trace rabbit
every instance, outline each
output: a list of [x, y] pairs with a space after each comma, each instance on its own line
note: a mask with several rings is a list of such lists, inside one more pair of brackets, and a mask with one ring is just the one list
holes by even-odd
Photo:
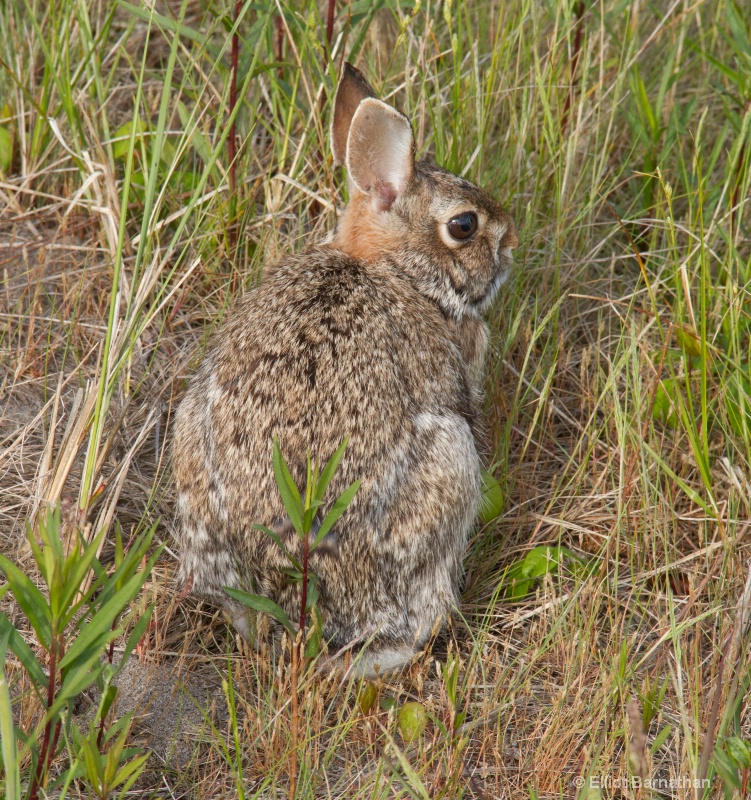
[[515, 224], [505, 209], [480, 188], [426, 160], [416, 160], [412, 125], [402, 113], [379, 99], [358, 69], [345, 62], [336, 92], [330, 135], [334, 166], [347, 166], [349, 201], [327, 241], [281, 260], [238, 303], [217, 334], [176, 412], [173, 455], [181, 577], [195, 592], [223, 605], [240, 634], [250, 636], [247, 610], [229, 598], [222, 587], [237, 587], [275, 600], [293, 620], [299, 618], [301, 584], [289, 580], [289, 560], [275, 541], [253, 524], [272, 527], [290, 551], [298, 545], [274, 478], [272, 455], [275, 436], [298, 487], [305, 482], [307, 452], [322, 465], [348, 435], [348, 445], [319, 515], [320, 520], [347, 485], [360, 478], [360, 490], [320, 547], [311, 552], [310, 568], [318, 577], [318, 607], [329, 649], [355, 644], [357, 669], [365, 676], [393, 670], [410, 662], [458, 602], [464, 551], [481, 502], [480, 417], [488, 326], [482, 317], [509, 272], [518, 238]]

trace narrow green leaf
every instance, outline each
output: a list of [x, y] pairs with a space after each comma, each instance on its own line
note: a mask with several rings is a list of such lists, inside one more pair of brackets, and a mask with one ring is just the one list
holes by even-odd
[[737, 86], [741, 84], [741, 75], [739, 71], [734, 70], [708, 52], [702, 50], [699, 46], [692, 42], [689, 42], [693, 49], [701, 54], [702, 58], [711, 64]]
[[716, 747], [713, 754], [713, 760], [715, 767], [719, 773], [723, 782], [735, 789], [740, 789], [741, 782], [735, 762], [723, 751]]
[[209, 142], [200, 129], [185, 105], [182, 101], [177, 101], [177, 108], [182, 126], [185, 130], [190, 132], [190, 140], [199, 156], [204, 164], [209, 164], [211, 161], [211, 148]]
[[10, 132], [6, 127], [0, 126], [0, 174], [7, 173], [13, 160], [13, 139]]
[[143, 539], [139, 537], [129, 550], [122, 564], [109, 576], [103, 573], [102, 587], [97, 597], [97, 604], [101, 606], [107, 602], [134, 574], [142, 574], [144, 583], [150, 574], [164, 547], [164, 543], [158, 546], [144, 568], [140, 568], [143, 558], [150, 545], [153, 534], [152, 528]]
[[268, 615], [284, 626], [287, 631], [294, 635], [296, 630], [283, 609], [273, 601], [268, 598], [253, 594], [229, 587], [224, 587], [224, 591], [231, 597], [246, 606], [254, 610]]
[[349, 442], [349, 436], [347, 436], [328, 461], [323, 469], [317, 482], [314, 495], [317, 500], [322, 501], [325, 495], [331, 481], [338, 468], [347, 446]]
[[118, 773], [113, 788], [122, 783], [122, 788], [120, 794], [120, 798], [124, 797], [131, 788], [142, 772], [151, 753], [147, 752], [129, 761], [122, 767]]
[[324, 519], [313, 543], [313, 549], [318, 546], [347, 508], [361, 485], [361, 481], [357, 480], [348, 487], [340, 496], [336, 501], [329, 512]]
[[31, 624], [41, 644], [48, 649], [51, 643], [52, 629], [52, 621], [50, 608], [45, 597], [28, 577], [17, 567], [0, 553], [0, 569], [5, 575], [15, 599], [21, 609]]
[[95, 786], [101, 786], [103, 783], [103, 759], [93, 743], [90, 737], [82, 738], [79, 743], [79, 750], [83, 757], [85, 773], [89, 783]]
[[308, 588], [306, 602], [306, 612], [310, 611], [317, 606], [319, 594], [317, 586], [318, 581], [317, 580], [318, 576], [312, 573], [308, 573]]
[[278, 438], [275, 436], [273, 448], [273, 465], [276, 482], [289, 518], [296, 532], [301, 536], [304, 531], [303, 524], [301, 496], [282, 455]]
[[134, 576], [100, 608], [96, 612], [88, 623], [82, 626], [75, 640], [60, 663], [60, 668], [64, 669], [73, 664], [94, 642], [98, 643], [102, 634], [108, 632], [119, 615], [132, 601], [138, 593], [146, 579], [148, 573], [144, 570]]
[[[419, 776], [408, 759], [397, 745], [395, 741], [384, 726], [378, 723], [382, 733], [389, 745], [389, 749], [396, 757], [403, 772], [403, 787], [414, 800], [430, 800], [430, 796]], [[387, 762], [392, 769], [391, 762]]]
[[41, 698], [40, 687], [46, 687], [47, 677], [44, 670], [18, 631], [10, 622], [4, 614], [0, 613], [0, 635], [9, 637], [9, 647], [19, 660], [30, 678], [37, 693]]
[[[60, 687], [53, 703], [45, 714], [44, 721], [57, 719], [64, 706], [71, 700], [79, 695], [91, 686], [98, 678], [104, 669], [104, 665], [99, 660], [99, 653], [94, 653], [89, 656], [87, 663], [81, 663], [79, 669], [69, 671]], [[119, 630], [118, 635], [123, 631]]]
[[737, 765], [741, 769], [745, 770], [751, 768], [751, 747], [748, 742], [736, 736], [732, 736], [725, 739], [725, 750], [730, 757]]
[[313, 474], [313, 470], [310, 451], [308, 450], [306, 454], [306, 479], [304, 501], [303, 507], [305, 510], [309, 509], [314, 485]]
[[274, 451], [273, 453], [275, 469], [275, 477], [277, 465], [279, 469], [279, 473], [283, 478], [282, 482], [288, 485], [300, 507], [302, 506], [301, 496], [298, 488], [293, 479], [282, 454], [278, 437], [274, 437]]
[[20, 771], [20, 766], [18, 755], [15, 724], [13, 720], [12, 705], [4, 668], [7, 649], [10, 645], [11, 631], [6, 629], [0, 642], [0, 743], [4, 776], [4, 787], [7, 800], [21, 800]]
[[742, 12], [739, 5], [734, 0], [730, 0], [725, 5], [725, 13], [733, 37], [735, 41], [737, 54], [741, 57], [745, 57], [751, 67], [751, 29], [748, 18], [748, 8], [745, 17]]
[[146, 631], [152, 616], [154, 608], [153, 604], [148, 606], [144, 612], [140, 614], [136, 623], [129, 634], [126, 644], [120, 658], [120, 660], [113, 674], [119, 673], [126, 664], [130, 655]]
[[120, 733], [115, 740], [111, 743], [107, 753], [104, 772], [106, 784], [112, 788], [116, 785], [115, 781], [125, 745], [126, 739], [130, 730], [126, 727]]
[[658, 733], [654, 741], [650, 747], [650, 753], [653, 755], [659, 751], [659, 750], [668, 739], [673, 729], [672, 725], [665, 725]]
[[698, 493], [683, 480], [670, 468], [662, 457], [645, 441], [643, 445], [645, 449], [655, 461], [675, 482], [688, 497], [710, 516], [717, 518], [717, 512], [708, 504], [703, 499]]
[[302, 566], [297, 558], [294, 557], [288, 550], [278, 535], [274, 531], [267, 527], [259, 524], [254, 524], [252, 527], [257, 530], [261, 531], [274, 541], [280, 549], [284, 555], [298, 571], [302, 571]]
[[193, 29], [166, 16], [155, 12], [151, 8], [132, 4], [123, 0], [118, 0], [118, 4], [130, 15], [150, 23], [153, 21], [161, 30], [176, 33], [181, 37], [195, 42], [200, 46], [205, 46], [205, 37]]
[[109, 684], [103, 694], [97, 712], [97, 720], [105, 720], [114, 701], [117, 695], [118, 687], [113, 684]]
[[312, 530], [313, 524], [317, 511], [317, 507], [307, 507], [303, 514], [303, 532], [308, 533]]
[[91, 596], [94, 584], [90, 587], [88, 592], [74, 606], [70, 605], [83, 584], [86, 576], [90, 569], [100, 545], [106, 534], [106, 528], [103, 528], [81, 552], [77, 553], [75, 561], [70, 564], [68, 569], [64, 569], [64, 587], [61, 599], [61, 608], [63, 616], [63, 625], [67, 624], [81, 605]]

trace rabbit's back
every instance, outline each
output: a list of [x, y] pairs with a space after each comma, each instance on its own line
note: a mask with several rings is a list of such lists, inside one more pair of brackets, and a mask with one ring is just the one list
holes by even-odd
[[[367, 264], [324, 246], [287, 260], [239, 302], [188, 391], [176, 421], [175, 476], [183, 525], [184, 571], [192, 572], [196, 590], [220, 596], [222, 586], [250, 583], [272, 596], [282, 593], [282, 572], [287, 565], [272, 540], [252, 527], [254, 523], [284, 528], [285, 512], [273, 477], [272, 450], [275, 435], [298, 486], [304, 483], [307, 452], [323, 463], [347, 435], [351, 440], [328, 496], [334, 498], [355, 479], [363, 480], [357, 496], [336, 528], [336, 554], [321, 553], [314, 565], [322, 580], [322, 603], [336, 606], [337, 633], [359, 635], [366, 612], [357, 605], [383, 605], [384, 620], [394, 613], [391, 598], [405, 580], [419, 580], [419, 573], [448, 558], [446, 582], [455, 584], [457, 564], [479, 499], [479, 467], [472, 432], [476, 411], [462, 356], [439, 309], [424, 298], [389, 263]], [[439, 515], [445, 516], [432, 537], [429, 529]], [[446, 589], [443, 606], [454, 601], [453, 590]]]

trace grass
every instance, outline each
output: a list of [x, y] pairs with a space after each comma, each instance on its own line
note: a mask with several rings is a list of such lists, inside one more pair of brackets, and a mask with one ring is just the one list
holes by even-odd
[[[300, 678], [296, 797], [617, 797], [627, 776], [658, 781], [640, 796], [690, 797], [694, 779], [708, 779], [707, 796], [741, 797], [749, 780], [741, 744], [751, 738], [748, 643], [751, 482], [751, 37], [748, 13], [731, 0], [646, 2], [337, 4], [330, 54], [324, 44], [328, 9], [312, 2], [237, 4], [12, 0], [0, 7], [0, 313], [0, 550], [38, 580], [23, 528], [47, 507], [61, 504], [63, 523], [91, 540], [106, 528], [98, 558], [110, 559], [116, 522], [128, 537], [158, 524], [156, 537], [167, 544], [146, 585], [156, 610], [138, 659], [189, 675], [207, 665], [225, 681], [210, 699], [229, 713], [208, 718], [200, 741], [179, 768], [154, 766], [140, 778], [144, 795], [287, 797], [290, 750], [290, 668], [239, 648], [214, 609], [176, 597], [168, 452], [172, 411], [213, 330], [239, 293], [253, 286], [264, 264], [321, 238], [331, 229], [345, 182], [331, 167], [326, 131], [337, 66], [344, 55], [364, 69], [383, 96], [411, 116], [421, 151], [488, 188], [511, 209], [522, 233], [516, 275], [490, 314], [494, 350], [487, 370], [487, 465], [503, 488], [504, 513], [479, 529], [467, 554], [467, 580], [460, 614], [434, 647], [406, 673], [378, 685], [376, 703], [363, 713], [356, 686], [308, 675]], [[18, 724], [31, 732], [38, 710], [19, 663], [9, 656], [4, 669]], [[524, 595], [508, 590], [509, 575], [542, 547], [568, 549], [583, 563], [553, 557]], [[407, 744], [397, 729], [399, 708], [418, 699], [430, 716], [424, 734]], [[31, 645], [34, 636], [6, 593], [1, 606]], [[237, 40], [237, 104], [230, 104], [234, 36]], [[89, 796], [81, 781], [67, 791]], [[237, 136], [233, 168], [228, 139]]]

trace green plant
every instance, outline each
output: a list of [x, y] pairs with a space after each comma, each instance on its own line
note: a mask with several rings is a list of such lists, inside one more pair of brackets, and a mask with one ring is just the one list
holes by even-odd
[[[118, 529], [115, 564], [109, 573], [96, 557], [107, 531], [103, 530], [87, 542], [76, 528], [66, 546], [61, 530], [60, 508], [40, 518], [38, 532], [27, 526], [27, 540], [46, 591], [39, 590], [33, 580], [7, 558], [0, 554], [0, 568], [6, 580], [0, 595], [10, 592], [27, 622], [44, 657], [40, 659], [6, 616], [0, 613], [0, 652], [12, 651], [27, 676], [40, 710], [32, 730], [23, 732], [13, 722], [6, 685], [0, 688], [0, 726], [6, 794], [32, 800], [75, 777], [86, 777], [98, 797], [108, 797], [111, 790], [121, 784], [129, 788], [143, 767], [143, 756], [123, 765], [121, 760], [133, 754], [124, 748], [129, 722], [120, 720], [105, 734], [106, 719], [117, 692], [113, 680], [147, 628], [152, 607], [137, 611], [131, 608], [160, 553], [161, 547], [143, 564], [154, 534], [154, 527], [138, 536], [125, 553]], [[87, 736], [80, 735], [72, 716], [72, 703], [95, 683], [103, 696]], [[62, 753], [63, 740], [70, 745], [70, 766], [51, 782], [53, 761]], [[119, 664], [112, 664], [110, 645], [132, 625]]]
[[479, 514], [481, 520], [483, 524], [488, 524], [500, 516], [503, 510], [505, 498], [499, 483], [490, 472], [482, 469], [482, 497]]
[[415, 701], [411, 701], [402, 705], [398, 713], [398, 727], [402, 738], [405, 743], [411, 743], [420, 737], [425, 729], [428, 721], [428, 715], [422, 703]]
[[13, 158], [13, 139], [12, 132], [9, 126], [12, 116], [12, 111], [7, 103], [0, 108], [0, 174], [7, 173], [11, 165]]
[[[299, 674], [305, 659], [317, 656], [322, 644], [322, 621], [316, 605], [318, 594], [317, 577], [310, 568], [310, 555], [321, 543], [350, 504], [360, 486], [360, 479], [349, 485], [336, 500], [314, 531], [314, 525], [328, 488], [338, 468], [348, 443], [348, 437], [344, 440], [322, 469], [307, 455], [305, 491], [300, 492], [283, 457], [278, 438], [274, 437], [273, 462], [275, 478], [288, 517], [301, 543], [302, 553], [300, 558], [288, 551], [275, 531], [265, 526], [256, 524], [254, 528], [263, 532], [277, 544], [290, 563], [289, 577], [300, 586], [300, 601], [299, 622], [296, 629], [284, 610], [271, 599], [225, 586], [225, 591], [234, 599], [256, 611], [268, 614], [283, 626], [294, 639], [292, 650], [292, 756], [290, 768], [290, 798], [294, 795], [297, 776], [297, 755], [299, 732], [298, 689]], [[311, 634], [305, 641], [309, 614], [314, 620]]]
[[507, 598], [511, 600], [520, 600], [527, 596], [533, 588], [538, 580], [549, 574], [556, 575], [566, 570], [573, 575], [586, 575], [594, 567], [594, 562], [589, 562], [573, 553], [570, 549], [560, 546], [539, 546], [531, 549], [525, 556], [510, 567], [506, 575], [507, 586], [506, 593]]
[[315, 618], [315, 632], [306, 649], [306, 656], [315, 656], [320, 646], [320, 618], [315, 607], [318, 594], [316, 586], [318, 578], [310, 569], [310, 555], [320, 545], [351, 502], [360, 486], [359, 479], [345, 489], [315, 529], [316, 518], [320, 509], [325, 503], [324, 498], [349, 443], [346, 438], [322, 469], [307, 456], [306, 485], [303, 494], [297, 487], [282, 454], [278, 439], [274, 437], [273, 460], [275, 479], [289, 519], [301, 543], [302, 553], [299, 558], [285, 547], [276, 532], [265, 526], [256, 524], [254, 528], [261, 531], [276, 543], [290, 563], [289, 577], [301, 585], [299, 621], [296, 627], [280, 606], [268, 598], [225, 586], [225, 591], [234, 599], [256, 611], [270, 615], [294, 636], [299, 632], [304, 638], [309, 615]]
[[751, 784], [751, 741], [735, 736], [726, 738], [714, 748], [713, 764], [722, 781], [724, 797], [729, 800], [734, 797], [746, 798]]
[[[101, 729], [91, 721], [86, 736], [74, 725], [72, 729], [72, 750], [76, 754], [79, 765], [78, 775], [83, 778], [94, 797], [104, 800], [108, 798], [119, 788], [119, 797], [124, 797], [142, 772], [150, 755], [125, 746], [130, 732], [133, 717], [132, 712], [125, 715], [111, 725], [103, 738]], [[100, 720], [104, 719], [107, 713], [102, 702], [97, 714]], [[102, 751], [103, 745], [108, 746]]]

